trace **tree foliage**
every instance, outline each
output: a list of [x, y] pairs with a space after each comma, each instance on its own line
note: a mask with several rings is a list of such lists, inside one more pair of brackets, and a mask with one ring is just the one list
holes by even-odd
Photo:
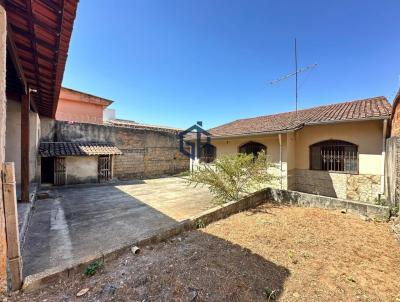
[[279, 178], [272, 174], [270, 170], [274, 166], [264, 151], [260, 151], [256, 157], [251, 154], [239, 154], [222, 156], [217, 159], [211, 164], [203, 164], [199, 166], [197, 170], [193, 171], [188, 178], [188, 182], [195, 185], [207, 185], [210, 191], [218, 202], [222, 203], [239, 199], [244, 196], [264, 188], [276, 181]]

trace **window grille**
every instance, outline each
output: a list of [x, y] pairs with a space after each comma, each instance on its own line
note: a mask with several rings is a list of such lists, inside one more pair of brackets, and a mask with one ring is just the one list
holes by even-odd
[[252, 154], [255, 156], [257, 156], [259, 152], [264, 151], [266, 152], [267, 151], [267, 147], [264, 145], [260, 143], [254, 142], [249, 142], [245, 144], [244, 143], [241, 147], [240, 145], [239, 152], [241, 153], [248, 154]]
[[327, 141], [320, 142], [310, 146], [310, 170], [337, 171], [349, 173], [358, 173], [358, 149], [357, 145], [348, 142], [337, 140], [329, 140]]

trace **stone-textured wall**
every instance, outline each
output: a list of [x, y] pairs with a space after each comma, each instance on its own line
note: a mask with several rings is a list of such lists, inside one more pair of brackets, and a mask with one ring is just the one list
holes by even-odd
[[380, 192], [380, 187], [381, 179], [380, 175], [360, 175], [322, 171], [296, 169], [289, 172], [293, 179], [289, 189], [308, 193], [332, 197], [365, 202], [374, 203]]
[[146, 129], [79, 123], [70, 123], [59, 121], [54, 122], [43, 118], [42, 123], [42, 141], [62, 141], [85, 142], [110, 142], [115, 144], [124, 154], [114, 157], [114, 178], [121, 179], [125, 179], [155, 177], [166, 175], [172, 175], [189, 169], [189, 159], [179, 152], [179, 142], [177, 136], [177, 131], [168, 129]]
[[381, 192], [381, 175], [355, 175], [347, 174], [347, 184], [346, 199], [359, 201], [364, 202], [374, 203], [378, 200], [378, 196]]
[[387, 199], [391, 206], [396, 207], [400, 207], [400, 137], [392, 137], [387, 139], [386, 143], [385, 164], [385, 194]]

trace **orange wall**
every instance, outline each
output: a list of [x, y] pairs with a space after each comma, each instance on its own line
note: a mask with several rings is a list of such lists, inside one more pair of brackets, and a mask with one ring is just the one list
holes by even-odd
[[89, 96], [81, 93], [62, 89], [60, 95], [56, 115], [56, 120], [70, 121], [79, 122], [99, 124], [103, 124], [103, 110], [106, 106], [102, 105], [100, 100], [93, 96]]

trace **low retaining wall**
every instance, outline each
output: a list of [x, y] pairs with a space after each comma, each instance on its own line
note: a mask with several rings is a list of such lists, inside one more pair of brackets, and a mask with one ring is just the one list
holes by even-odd
[[280, 203], [296, 204], [307, 207], [314, 207], [328, 209], [345, 209], [349, 212], [362, 215], [373, 219], [386, 220], [390, 218], [390, 211], [389, 207], [354, 201], [318, 195], [311, 194], [295, 191], [289, 191], [269, 188], [265, 190], [266, 197], [265, 195], [266, 200], [272, 201]]

